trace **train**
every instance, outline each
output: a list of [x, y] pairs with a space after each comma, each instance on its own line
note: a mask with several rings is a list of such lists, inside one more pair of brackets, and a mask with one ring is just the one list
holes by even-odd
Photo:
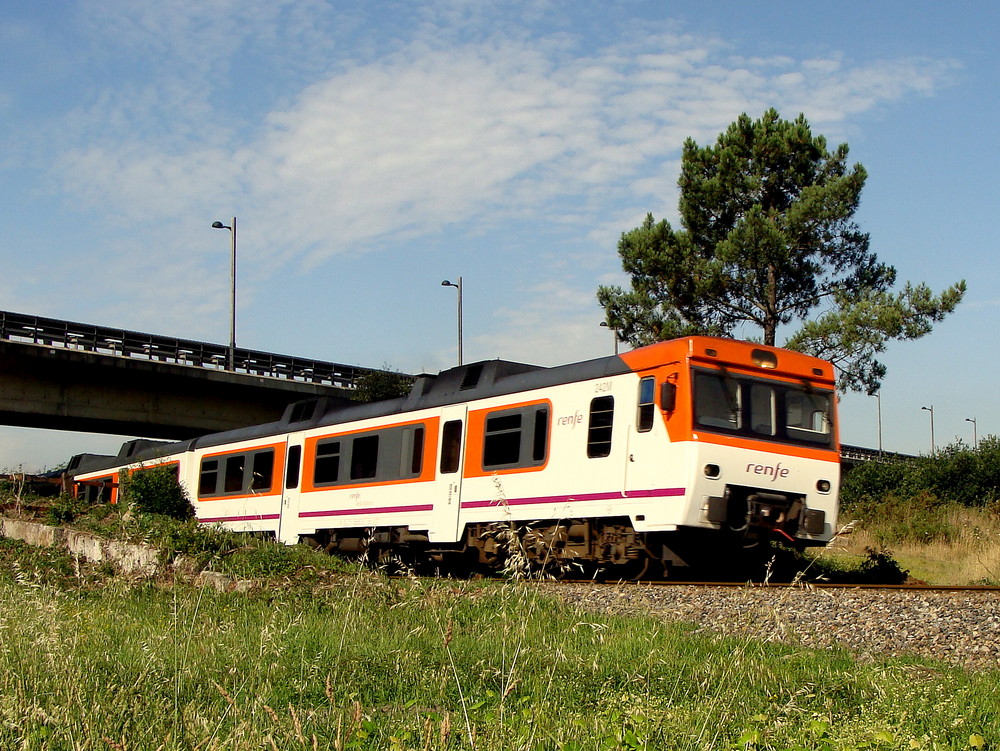
[[564, 570], [575, 567], [629, 577], [662, 576], [771, 540], [798, 548], [828, 544], [836, 534], [840, 469], [833, 364], [798, 352], [731, 339], [691, 335], [619, 354], [551, 368], [500, 360], [476, 362], [416, 378], [406, 397], [361, 404], [325, 397], [290, 404], [279, 421], [172, 443], [129, 442], [116, 457], [77, 456], [71, 461], [67, 476], [78, 495], [114, 501], [122, 474], [165, 464], [174, 468], [193, 505], [199, 522], [378, 561], [390, 559], [446, 569], [499, 570], [516, 559], [532, 567]]

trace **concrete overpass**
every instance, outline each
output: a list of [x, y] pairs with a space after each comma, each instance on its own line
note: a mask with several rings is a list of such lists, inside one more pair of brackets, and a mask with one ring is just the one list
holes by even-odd
[[[226, 370], [229, 348], [223, 345], [146, 334], [132, 331], [0, 311], [0, 425], [115, 434], [177, 440], [229, 429], [279, 420], [288, 403], [321, 396], [349, 400], [359, 376], [376, 370], [238, 348], [234, 352], [235, 371]], [[840, 447], [844, 468], [865, 462], [905, 460], [912, 456], [847, 445]]]
[[288, 403], [320, 396], [349, 399], [357, 379], [369, 369], [239, 348], [234, 351], [235, 371], [225, 369], [229, 352], [227, 346], [0, 311], [0, 425], [132, 435], [175, 440], [279, 419]]

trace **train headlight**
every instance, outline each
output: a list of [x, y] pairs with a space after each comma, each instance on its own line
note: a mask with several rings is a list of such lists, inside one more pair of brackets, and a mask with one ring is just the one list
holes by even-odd
[[832, 486], [829, 480], [822, 479], [816, 482], [816, 486], [817, 490], [822, 493], [828, 493]]
[[704, 468], [704, 473], [706, 477], [714, 479], [719, 477], [721, 473], [721, 470], [719, 466], [715, 464], [707, 464]]

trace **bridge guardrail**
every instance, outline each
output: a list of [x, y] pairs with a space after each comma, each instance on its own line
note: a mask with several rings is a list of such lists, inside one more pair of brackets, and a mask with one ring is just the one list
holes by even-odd
[[918, 458], [913, 455], [868, 448], [844, 444], [841, 444], [840, 449], [841, 460], [843, 463], [854, 464], [865, 462], [893, 462]]
[[[117, 328], [99, 326], [11, 312], [0, 311], [0, 339], [9, 341], [90, 352], [98, 354], [182, 365], [227, 372], [229, 346], [155, 335]], [[356, 388], [358, 376], [379, 370], [247, 349], [237, 347], [234, 351], [234, 372], [238, 373], [352, 389]]]

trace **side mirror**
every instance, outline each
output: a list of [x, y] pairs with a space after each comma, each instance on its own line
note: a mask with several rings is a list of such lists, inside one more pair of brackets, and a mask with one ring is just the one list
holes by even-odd
[[666, 381], [661, 384], [660, 395], [660, 406], [662, 410], [670, 412], [674, 410], [676, 406], [677, 387], [675, 383]]

